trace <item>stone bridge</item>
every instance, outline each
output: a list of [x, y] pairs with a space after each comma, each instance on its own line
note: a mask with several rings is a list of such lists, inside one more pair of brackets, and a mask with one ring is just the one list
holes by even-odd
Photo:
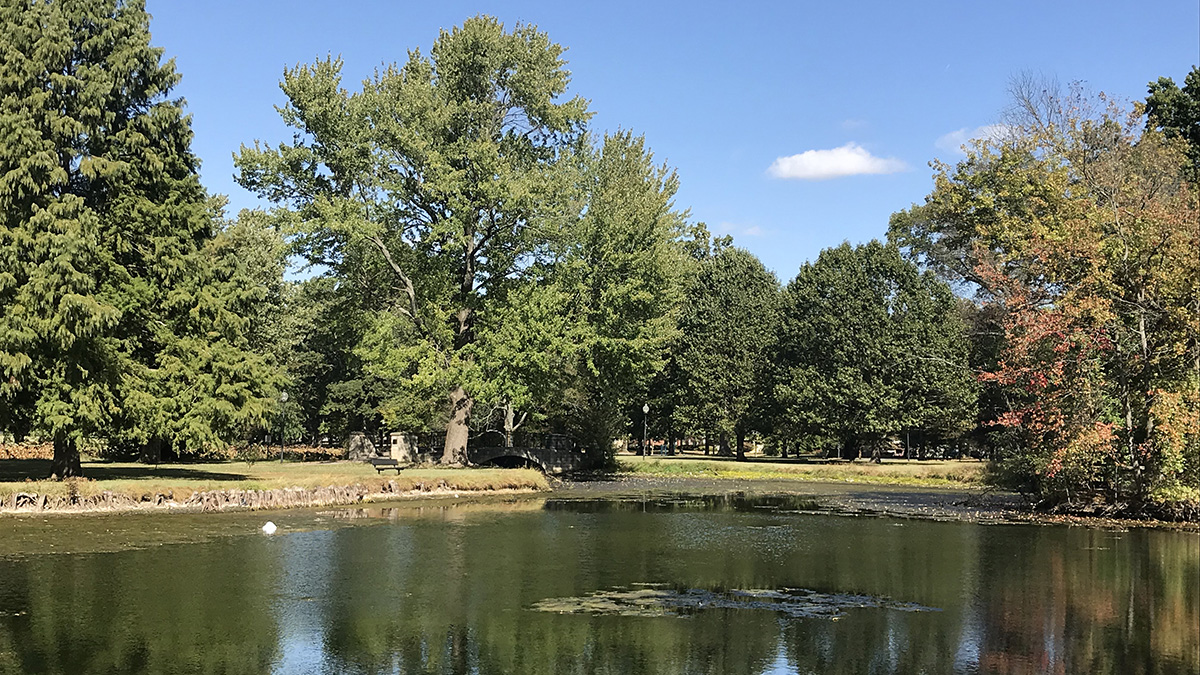
[[[557, 434], [517, 434], [514, 446], [505, 447], [503, 434], [485, 433], [469, 440], [467, 458], [470, 464], [478, 466], [519, 467], [531, 466], [550, 474], [569, 473], [587, 467], [588, 455], [571, 437]], [[443, 444], [441, 435], [429, 434], [413, 435], [396, 432], [390, 435], [391, 457], [403, 461], [413, 461], [422, 458], [426, 461], [435, 461], [441, 455]]]
[[532, 465], [549, 474], [569, 473], [584, 467], [585, 456], [579, 448], [537, 447], [469, 446], [467, 452], [468, 460], [472, 465], [483, 466], [487, 465], [509, 467]]

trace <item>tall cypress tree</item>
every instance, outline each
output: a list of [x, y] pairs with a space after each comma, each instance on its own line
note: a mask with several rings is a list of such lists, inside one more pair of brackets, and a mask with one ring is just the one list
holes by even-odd
[[86, 439], [177, 445], [181, 449], [220, 442], [222, 433], [265, 414], [272, 376], [264, 361], [246, 352], [240, 309], [254, 298], [217, 236], [214, 209], [198, 179], [198, 161], [190, 151], [192, 132], [181, 100], [167, 98], [179, 78], [172, 61], [162, 61], [163, 50], [150, 46], [149, 19], [141, 0], [0, 0], [0, 167], [0, 428], [40, 434], [54, 439], [54, 477], [79, 475], [79, 442]]

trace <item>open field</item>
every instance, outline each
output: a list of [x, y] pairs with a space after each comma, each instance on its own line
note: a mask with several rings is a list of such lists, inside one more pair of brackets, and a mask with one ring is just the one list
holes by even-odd
[[0, 499], [20, 492], [43, 494], [54, 497], [75, 494], [86, 497], [108, 492], [139, 499], [158, 494], [170, 494], [176, 502], [200, 492], [243, 490], [265, 490], [360, 485], [371, 489], [394, 481], [398, 492], [436, 487], [447, 490], [476, 491], [507, 489], [548, 489], [547, 479], [536, 470], [487, 468], [481, 469], [422, 468], [405, 469], [397, 475], [392, 470], [380, 475], [370, 465], [359, 462], [294, 462], [262, 461], [249, 464], [242, 462], [149, 465], [137, 463], [84, 461], [84, 478], [59, 482], [43, 479], [49, 472], [50, 462], [46, 460], [10, 460], [0, 460]]
[[855, 482], [859, 483], [935, 487], [959, 487], [983, 484], [987, 463], [975, 460], [885, 460], [880, 464], [873, 464], [864, 460], [852, 461], [817, 462], [804, 459], [785, 459], [762, 457], [749, 457], [744, 462], [730, 458], [688, 454], [675, 456], [654, 456], [647, 458], [622, 454], [617, 460], [623, 471], [638, 475], [699, 477], [739, 479], [789, 479], [820, 482]]

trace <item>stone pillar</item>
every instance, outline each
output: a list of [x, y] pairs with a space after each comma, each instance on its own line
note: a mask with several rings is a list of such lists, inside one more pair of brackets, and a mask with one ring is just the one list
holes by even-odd
[[363, 461], [376, 456], [376, 451], [374, 446], [368, 438], [361, 432], [353, 432], [350, 437], [348, 445], [347, 454], [348, 459], [356, 461]]
[[414, 462], [415, 439], [408, 434], [401, 432], [391, 432], [389, 435], [389, 457], [400, 462]]

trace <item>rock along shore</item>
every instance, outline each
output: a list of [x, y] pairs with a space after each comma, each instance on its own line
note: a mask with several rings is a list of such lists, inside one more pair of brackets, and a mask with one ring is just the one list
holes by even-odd
[[345, 505], [402, 499], [464, 494], [507, 494], [536, 491], [534, 487], [468, 490], [451, 487], [444, 479], [401, 487], [395, 480], [376, 485], [359, 484], [308, 488], [294, 487], [259, 490], [238, 489], [189, 492], [186, 496], [176, 495], [174, 490], [142, 494], [137, 496], [105, 491], [92, 495], [49, 495], [30, 492], [19, 492], [9, 495], [0, 495], [0, 514], [107, 513], [129, 511], [217, 512], [231, 510], [260, 510]]

